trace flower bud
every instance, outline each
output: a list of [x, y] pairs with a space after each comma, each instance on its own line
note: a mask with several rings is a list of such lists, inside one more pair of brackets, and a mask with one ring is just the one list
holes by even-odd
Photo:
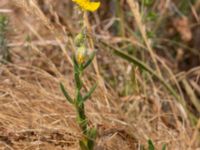
[[84, 32], [83, 34], [82, 32], [78, 34], [75, 38], [74, 42], [77, 47], [80, 47], [83, 43], [84, 45], [85, 39], [85, 37]]
[[85, 47], [86, 46], [80, 46], [82, 47], [78, 47], [76, 53], [76, 59], [78, 63], [78, 64], [82, 64], [85, 60], [86, 59], [87, 51]]

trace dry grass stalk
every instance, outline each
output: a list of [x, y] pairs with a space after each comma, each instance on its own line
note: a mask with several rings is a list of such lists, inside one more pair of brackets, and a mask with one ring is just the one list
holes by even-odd
[[147, 48], [149, 51], [153, 61], [156, 67], [157, 73], [161, 76], [162, 76], [161, 72], [157, 63], [156, 56], [156, 55], [153, 51], [153, 49], [152, 49], [150, 40], [147, 38], [145, 26], [142, 22], [142, 19], [139, 9], [138, 1], [137, 3], [135, 0], [129, 0], [127, 1], [130, 7], [134, 17], [135, 17], [136, 23], [141, 33], [143, 39], [147, 47]]

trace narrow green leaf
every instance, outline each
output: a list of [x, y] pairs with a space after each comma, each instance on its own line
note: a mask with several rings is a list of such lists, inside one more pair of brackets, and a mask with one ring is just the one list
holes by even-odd
[[155, 21], [157, 18], [157, 14], [155, 12], [151, 11], [147, 14], [146, 18], [148, 22], [149, 21]]
[[148, 72], [160, 81], [163, 85], [176, 99], [180, 101], [180, 97], [179, 97], [174, 89], [161, 77], [153, 70], [148, 66], [144, 63], [135, 57], [133, 56], [129, 56], [129, 55], [114, 47], [110, 45], [103, 41], [101, 41], [102, 44], [108, 47], [112, 50], [113, 50], [114, 53], [120, 57], [134, 64], [144, 70]]
[[74, 65], [77, 67], [79, 66], [77, 60], [76, 61], [76, 56], [74, 55], [72, 56]]
[[90, 90], [83, 98], [83, 102], [87, 100], [92, 94], [96, 88], [97, 86], [97, 84], [95, 84]]
[[[88, 134], [87, 133], [87, 126], [88, 122], [86, 118], [84, 119], [82, 118], [86, 116], [83, 114], [80, 115], [79, 113], [79, 116], [77, 116], [76, 120], [84, 135]], [[82, 116], [81, 117], [81, 115], [82, 115]]]
[[87, 134], [90, 139], [92, 139], [96, 138], [97, 133], [97, 129], [96, 128], [92, 128], [90, 129], [89, 129]]
[[133, 56], [130, 56], [124, 52], [117, 48], [116, 48], [101, 40], [100, 42], [105, 46], [109, 48], [111, 50], [117, 55], [122, 58], [134, 64], [144, 70], [151, 74], [153, 76], [161, 82], [162, 84], [168, 91], [169, 92], [174, 96], [179, 103], [181, 103], [188, 114], [190, 119], [192, 123], [192, 124], [196, 124], [198, 120], [198, 118], [191, 113], [184, 104], [185, 103], [183, 99], [179, 96], [174, 88], [161, 77], [152, 69], [147, 65]]
[[61, 83], [60, 82], [60, 87], [62, 91], [62, 92], [67, 100], [72, 104], [73, 104], [73, 100], [65, 89], [64, 85]]
[[91, 63], [94, 58], [95, 54], [95, 52], [93, 52], [90, 56], [87, 62], [83, 65], [83, 69], [87, 68]]
[[152, 5], [153, 1], [154, 0], [142, 0], [142, 2], [145, 6], [149, 6]]
[[88, 129], [87, 134], [88, 139], [88, 143], [87, 144], [89, 149], [92, 150], [94, 146], [96, 137], [97, 135], [97, 129], [95, 128], [90, 128], [92, 129]]
[[79, 143], [81, 150], [90, 150], [87, 146], [84, 141], [79, 141]]
[[151, 31], [147, 31], [147, 37], [150, 38], [154, 38], [155, 37], [155, 33]]
[[0, 14], [0, 54], [1, 52], [0, 56], [1, 54], [0, 59], [0, 63], [7, 64], [5, 63], [11, 62], [11, 57], [8, 45], [6, 33], [7, 31], [8, 20], [6, 16]]
[[163, 144], [162, 149], [162, 150], [166, 150], [166, 144]]
[[148, 140], [148, 150], [154, 150], [155, 149], [154, 146], [153, 142], [150, 140]]

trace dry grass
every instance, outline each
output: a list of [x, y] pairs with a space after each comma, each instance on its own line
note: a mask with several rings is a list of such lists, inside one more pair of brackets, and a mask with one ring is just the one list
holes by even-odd
[[[29, 2], [21, 0], [2, 0], [0, 6], [0, 10], [8, 16], [10, 21], [8, 37], [9, 41], [9, 46], [13, 62], [1, 65], [0, 88], [0, 149], [17, 150], [33, 150], [38, 149], [45, 150], [78, 149], [78, 141], [81, 136], [81, 132], [75, 121], [75, 111], [65, 100], [59, 88], [59, 84], [62, 80], [70, 94], [74, 94], [73, 81], [73, 74], [70, 56], [73, 45], [68, 34], [75, 33], [78, 26], [77, 22], [79, 15], [76, 11], [72, 12], [73, 16], [68, 20], [61, 22], [59, 17], [66, 18], [62, 5], [55, 1], [49, 0], [45, 3], [39, 7], [35, 0], [30, 0]], [[136, 77], [139, 83], [144, 85], [146, 92], [122, 97], [118, 97], [118, 91], [112, 88], [105, 80], [101, 81], [103, 85], [98, 87], [91, 99], [86, 105], [87, 115], [90, 121], [90, 126], [97, 125], [99, 130], [96, 149], [99, 150], [130, 150], [139, 149], [143, 146], [147, 147], [147, 141], [150, 137], [155, 144], [157, 149], [161, 149], [163, 144], [167, 144], [167, 149], [172, 150], [197, 150], [199, 146], [198, 136], [199, 124], [195, 127], [191, 126], [186, 113], [183, 108], [179, 103], [175, 102], [173, 98], [160, 90], [154, 82], [148, 86], [144, 83], [140, 73], [136, 69]], [[100, 73], [103, 65], [108, 64], [110, 66], [109, 72], [118, 75], [123, 73], [127, 66], [127, 62], [100, 50], [97, 57]], [[99, 73], [96, 74], [93, 68], [89, 68], [87, 72], [84, 76], [84, 82], [85, 90], [89, 89], [96, 79], [100, 80]], [[70, 1], [60, 3], [71, 6]], [[27, 41], [26, 37], [31, 38], [31, 42]], [[45, 9], [48, 5], [51, 11]], [[98, 16], [94, 16], [98, 22]], [[44, 7], [42, 12], [41, 6]]]

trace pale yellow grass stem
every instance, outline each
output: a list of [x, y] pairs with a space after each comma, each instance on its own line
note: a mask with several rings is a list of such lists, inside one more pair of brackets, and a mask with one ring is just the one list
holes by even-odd
[[[106, 101], [107, 106], [111, 112], [111, 110], [110, 105], [108, 99], [106, 95], [107, 95], [107, 89], [106, 89], [104, 81], [99, 72], [98, 63], [96, 57], [93, 59], [93, 64], [96, 74], [98, 78], [98, 82], [101, 88], [103, 88], [105, 101]], [[90, 33], [88, 34], [89, 40], [89, 45], [92, 50], [94, 50], [94, 45], [93, 40], [91, 36], [92, 34], [91, 35], [92, 31], [91, 26], [88, 19], [87, 12], [84, 12], [84, 26], [88, 29], [86, 30]]]
[[143, 39], [147, 47], [147, 49], [148, 49], [154, 63], [156, 67], [157, 73], [159, 73], [160, 76], [162, 76], [161, 72], [157, 63], [156, 56], [156, 54], [154, 53], [150, 43], [150, 41], [147, 37], [146, 32], [145, 25], [143, 25], [142, 20], [142, 18], [139, 11], [139, 7], [138, 3], [134, 0], [127, 0], [128, 3], [135, 18], [136, 23], [141, 33]]

